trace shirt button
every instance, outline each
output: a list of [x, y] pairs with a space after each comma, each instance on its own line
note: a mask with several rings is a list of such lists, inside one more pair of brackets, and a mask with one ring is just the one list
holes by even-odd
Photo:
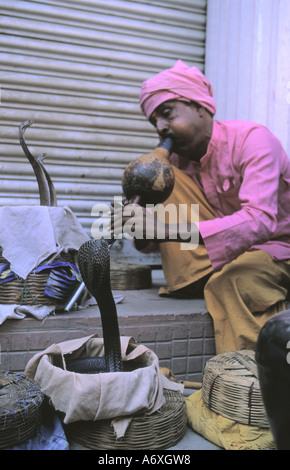
[[223, 191], [228, 191], [230, 187], [230, 181], [227, 179], [226, 179], [223, 184]]

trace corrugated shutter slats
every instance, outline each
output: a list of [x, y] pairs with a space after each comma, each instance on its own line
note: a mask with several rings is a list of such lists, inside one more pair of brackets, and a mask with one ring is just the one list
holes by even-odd
[[159, 71], [174, 64], [179, 58], [202, 69], [204, 64], [206, 0], [180, 1], [105, 1], [91, 0], [55, 1], [51, 0], [37, 1], [2, 0], [0, 7], [0, 81], [1, 85], [0, 130], [1, 147], [0, 154], [0, 201], [1, 205], [16, 204], [39, 204], [38, 189], [33, 172], [20, 147], [18, 137], [18, 126], [23, 120], [32, 119], [36, 123], [26, 131], [27, 144], [35, 156], [44, 152], [48, 154], [45, 164], [55, 185], [58, 197], [58, 205], [69, 205], [89, 232], [92, 221], [89, 213], [96, 202], [112, 200], [113, 196], [121, 194], [121, 177], [125, 165], [137, 155], [151, 150], [157, 141], [154, 130], [140, 113], [138, 102], [139, 91], [142, 81]]

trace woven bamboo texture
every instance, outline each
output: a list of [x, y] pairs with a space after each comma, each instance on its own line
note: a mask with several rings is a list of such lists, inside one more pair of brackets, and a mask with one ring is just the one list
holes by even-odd
[[44, 397], [38, 386], [31, 380], [22, 374], [0, 371], [0, 449], [9, 448], [28, 440], [36, 434], [40, 423], [41, 409]]
[[251, 425], [269, 429], [269, 424], [262, 398], [258, 377], [254, 351], [242, 350], [218, 355], [210, 359], [206, 364], [203, 377], [202, 394], [203, 400], [207, 407], [211, 410], [222, 416], [242, 424]]
[[159, 410], [151, 414], [143, 414], [134, 416], [128, 428], [124, 437], [116, 439], [112, 425], [111, 420], [89, 421], [91, 422], [81, 421], [67, 425], [68, 439], [91, 449], [98, 450], [124, 449], [129, 450], [137, 450], [150, 449], [154, 450], [163, 449], [176, 445], [185, 435], [187, 424], [186, 406], [184, 397], [179, 391], [172, 391], [164, 389], [165, 404]]
[[111, 261], [110, 268], [111, 286], [113, 290], [133, 290], [146, 289], [150, 288], [152, 284], [151, 267], [143, 264], [132, 263], [121, 261]]
[[[33, 273], [29, 274], [26, 280], [19, 278], [0, 285], [0, 304], [8, 304], [31, 305], [39, 304], [42, 305], [53, 305], [60, 306], [64, 303], [48, 297], [44, 293], [45, 289], [50, 272], [48, 270], [37, 273]], [[65, 261], [74, 262], [73, 253], [63, 253], [57, 258]], [[0, 246], [0, 262], [8, 262], [2, 255], [2, 250]]]

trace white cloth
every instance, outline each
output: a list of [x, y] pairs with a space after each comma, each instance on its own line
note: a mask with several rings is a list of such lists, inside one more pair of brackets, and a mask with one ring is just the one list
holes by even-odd
[[8, 261], [13, 272], [23, 279], [26, 279], [29, 273], [43, 261], [50, 256], [71, 250], [78, 250], [83, 243], [89, 239], [81, 225], [72, 212], [68, 207], [24, 206], [5, 206], [0, 209], [0, 245], [3, 250], [2, 256]]
[[141, 412], [152, 413], [160, 408], [165, 402], [163, 388], [183, 392], [183, 385], [172, 382], [162, 375], [159, 368], [159, 362], [155, 353], [143, 345], [139, 345], [130, 337], [121, 337], [122, 360], [127, 361], [138, 359], [145, 367], [138, 368], [130, 372], [124, 372], [92, 374], [84, 374], [71, 372], [53, 365], [53, 359], [57, 355], [61, 357], [65, 366], [65, 355], [74, 353], [74, 357], [96, 357], [104, 355], [103, 339], [96, 335], [52, 345], [44, 351], [36, 355], [29, 361], [25, 370], [26, 375], [37, 382], [45, 395], [49, 397], [55, 409], [64, 413], [64, 424], [82, 420], [91, 421], [106, 419], [111, 419], [117, 438], [124, 436], [128, 426], [135, 413]]
[[15, 320], [15, 319], [19, 320], [23, 319], [28, 316], [31, 316], [39, 320], [44, 320], [50, 315], [55, 313], [55, 306], [39, 305], [29, 305], [7, 304], [0, 304], [0, 325], [6, 320], [11, 319]]
[[[9, 319], [18, 320], [23, 319], [27, 317], [32, 317], [38, 320], [44, 320], [50, 315], [54, 315], [56, 312], [56, 307], [53, 305], [43, 305], [39, 304], [35, 305], [4, 304], [0, 304], [0, 325], [5, 321]], [[77, 306], [77, 310], [83, 309], [91, 305], [97, 305], [96, 300], [92, 297], [86, 301], [86, 305]], [[122, 302], [125, 296], [121, 295], [114, 295], [114, 300], [116, 304]]]

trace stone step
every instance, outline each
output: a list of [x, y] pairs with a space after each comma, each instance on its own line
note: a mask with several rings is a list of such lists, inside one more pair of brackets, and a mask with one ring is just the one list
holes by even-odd
[[[215, 354], [215, 347], [212, 322], [211, 318], [206, 309], [204, 299], [190, 300], [167, 298], [158, 296], [158, 290], [161, 283], [155, 280], [151, 289], [139, 290], [113, 291], [114, 295], [123, 297], [122, 302], [117, 304], [120, 334], [124, 336], [132, 336], [138, 343], [146, 345], [156, 353], [159, 359], [161, 367], [168, 367], [178, 380], [201, 381], [205, 361]], [[102, 335], [100, 312], [96, 305], [92, 305], [86, 308], [66, 313], [60, 313], [50, 316], [43, 321], [30, 317], [20, 320], [8, 319], [0, 327], [0, 345], [1, 349], [0, 364], [0, 369], [15, 371], [23, 371], [29, 359], [37, 353], [47, 348], [51, 344], [91, 335], [96, 333]]]

